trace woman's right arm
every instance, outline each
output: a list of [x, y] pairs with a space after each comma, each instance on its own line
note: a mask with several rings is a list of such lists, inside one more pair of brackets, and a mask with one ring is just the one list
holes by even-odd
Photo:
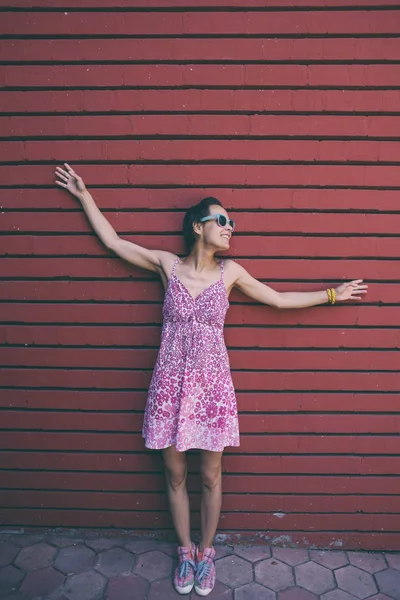
[[83, 209], [96, 234], [106, 247], [128, 262], [142, 268], [164, 274], [166, 263], [168, 272], [171, 261], [175, 260], [176, 255], [165, 251], [155, 250], [150, 250], [138, 245], [120, 238], [116, 232], [98, 208], [93, 198], [85, 186], [83, 181], [67, 163], [64, 163], [65, 169], [58, 167], [56, 169], [56, 175], [60, 180], [55, 182], [61, 187], [65, 188], [80, 201]]

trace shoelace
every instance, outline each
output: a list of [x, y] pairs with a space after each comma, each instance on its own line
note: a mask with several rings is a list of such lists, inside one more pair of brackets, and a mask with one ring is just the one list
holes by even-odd
[[181, 564], [179, 574], [180, 579], [185, 578], [188, 576], [189, 564], [194, 570], [195, 568], [195, 564], [193, 560], [189, 558], [186, 558]]
[[197, 577], [197, 578], [201, 583], [204, 578], [207, 578], [210, 572], [211, 568], [211, 564], [210, 559], [204, 559], [199, 563], [198, 563], [196, 571]]

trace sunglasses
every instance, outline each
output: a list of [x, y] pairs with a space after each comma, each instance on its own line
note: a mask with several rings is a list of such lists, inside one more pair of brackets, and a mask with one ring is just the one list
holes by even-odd
[[232, 231], [233, 232], [235, 228], [235, 222], [231, 219], [227, 219], [226, 215], [220, 214], [213, 214], [200, 219], [200, 222], [203, 222], [211, 220], [216, 220], [219, 227], [226, 227], [227, 223], [231, 227]]

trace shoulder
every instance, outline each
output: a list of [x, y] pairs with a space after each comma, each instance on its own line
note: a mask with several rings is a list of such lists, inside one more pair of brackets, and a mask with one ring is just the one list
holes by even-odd
[[225, 284], [230, 293], [233, 287], [238, 286], [239, 281], [248, 273], [239, 263], [232, 259], [221, 259], [224, 263], [223, 270], [224, 268], [224, 276]]
[[245, 270], [239, 263], [232, 259], [227, 259], [221, 258], [221, 262], [223, 262], [224, 268], [225, 273], [230, 275], [238, 277], [239, 275], [245, 271]]
[[157, 254], [159, 262], [160, 268], [160, 274], [163, 278], [163, 276], [167, 279], [169, 279], [175, 262], [179, 259], [178, 255], [167, 251], [157, 250]]

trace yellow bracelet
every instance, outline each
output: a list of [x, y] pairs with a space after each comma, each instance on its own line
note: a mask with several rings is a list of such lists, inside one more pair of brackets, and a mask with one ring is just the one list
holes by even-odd
[[326, 291], [328, 296], [329, 302], [329, 303], [333, 305], [335, 303], [336, 299], [336, 293], [334, 288], [328, 288]]

